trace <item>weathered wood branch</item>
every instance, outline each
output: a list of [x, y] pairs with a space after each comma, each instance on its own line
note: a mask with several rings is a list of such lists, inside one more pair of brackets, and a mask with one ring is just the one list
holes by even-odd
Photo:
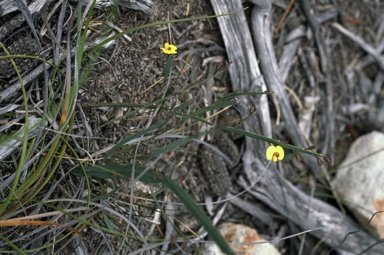
[[[272, 43], [272, 37], [269, 12], [270, 14], [271, 3], [261, 6], [260, 4], [264, 1], [257, 1], [258, 5], [253, 7], [251, 20], [252, 24], [252, 29], [255, 46], [259, 59], [263, 77], [269, 90], [273, 92], [281, 111], [282, 117], [286, 123], [286, 131], [294, 143], [298, 146], [305, 148], [309, 146], [297, 123], [293, 110], [289, 102], [287, 94], [284, 88], [284, 82], [281, 78]], [[314, 175], [318, 176], [323, 174], [314, 157], [309, 158], [303, 158], [303, 160], [307, 166], [309, 166]]]
[[376, 49], [370, 45], [362, 38], [354, 34], [347, 29], [341, 25], [337, 23], [333, 23], [332, 26], [334, 28], [341, 33], [357, 44], [365, 51], [373, 57], [376, 61], [381, 70], [384, 71], [384, 55], [380, 53], [382, 49]]
[[[322, 228], [310, 233], [318, 238], [322, 239], [325, 243], [343, 254], [355, 254], [363, 251], [376, 243], [375, 239], [363, 231], [359, 231], [343, 240], [348, 233], [360, 229], [355, 222], [335, 208], [322, 201], [307, 195], [298, 189], [280, 175], [274, 165], [269, 167], [268, 171], [264, 171], [267, 164], [265, 156], [266, 143], [246, 137], [246, 148], [243, 158], [245, 174], [252, 184], [260, 176], [260, 180], [251, 192], [256, 198], [262, 201], [267, 205], [281, 214], [304, 230]], [[232, 63], [229, 68], [232, 84], [234, 90], [249, 89], [257, 89], [256, 84], [262, 85], [258, 88], [265, 88], [259, 69], [254, 65], [257, 61], [250, 34], [243, 12], [240, 12], [234, 15], [218, 18], [221, 31], [227, 51], [229, 62]], [[253, 29], [255, 33], [254, 38], [258, 37], [255, 43], [259, 53], [259, 58], [263, 73], [268, 85], [269, 89], [274, 91], [279, 101], [283, 106], [286, 113], [292, 116], [292, 110], [282, 91], [282, 82], [278, 70], [274, 54], [272, 50], [269, 17], [270, 1], [257, 1], [258, 9], [254, 10], [252, 19]], [[239, 103], [239, 108], [243, 115], [249, 108], [255, 106], [258, 112], [247, 120], [244, 124], [245, 130], [271, 136], [270, 119], [264, 114], [268, 114], [266, 98], [240, 98]], [[223, 0], [211, 0], [215, 13], [220, 14], [241, 10], [243, 7], [239, 1]], [[382, 254], [382, 248], [373, 247], [369, 250], [370, 254]], [[292, 123], [293, 127], [298, 124]], [[244, 181], [240, 183], [245, 185]], [[263, 48], [264, 52], [260, 53]]]
[[[0, 28], [0, 40], [3, 40], [16, 29], [23, 25], [26, 20], [26, 17], [19, 13], [3, 24]], [[37, 0], [28, 5], [28, 10], [32, 16], [33, 17], [35, 17], [40, 14], [43, 8], [48, 4], [54, 1], [52, 0]], [[8, 2], [6, 1], [2, 1], [4, 2], [0, 2], [0, 9], [9, 11], [11, 10], [15, 11], [13, 7], [17, 4], [13, 4], [12, 8], [9, 8], [9, 4], [5, 2]], [[3, 16], [5, 12], [0, 14]]]

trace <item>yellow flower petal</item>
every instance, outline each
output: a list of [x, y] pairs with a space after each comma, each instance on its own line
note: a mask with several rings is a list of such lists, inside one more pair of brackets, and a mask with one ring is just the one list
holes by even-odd
[[282, 160], [284, 158], [285, 154], [284, 149], [280, 146], [276, 146], [270, 145], [272, 146], [269, 146], [266, 152], [266, 157], [268, 160], [272, 160], [273, 162], [277, 162], [278, 160]]
[[276, 147], [274, 146], [269, 146], [266, 152], [266, 156], [267, 160], [272, 160], [274, 154], [276, 150]]
[[276, 151], [278, 154], [278, 158], [279, 160], [283, 160], [283, 159], [285, 155], [284, 149], [280, 146], [278, 146], [276, 147]]
[[169, 54], [177, 54], [177, 47], [174, 45], [167, 43], [165, 43], [164, 46], [164, 48], [159, 48], [164, 52], [162, 53]]

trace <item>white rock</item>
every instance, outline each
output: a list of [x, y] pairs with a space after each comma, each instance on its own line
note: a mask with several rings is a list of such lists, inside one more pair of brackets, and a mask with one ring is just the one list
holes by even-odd
[[[384, 134], [376, 131], [375, 131], [360, 137], [352, 144], [345, 160], [341, 164], [338, 169], [336, 177], [334, 181], [335, 188], [337, 192], [343, 199], [345, 203], [361, 223], [365, 226], [374, 213], [384, 209]], [[384, 239], [384, 213], [378, 213], [372, 220], [368, 229], [376, 238]]]
[[[262, 238], [258, 235], [257, 231], [251, 228], [244, 225], [232, 223], [224, 223], [220, 225], [219, 224], [218, 229], [222, 235], [236, 255], [280, 255], [279, 251], [271, 244], [266, 242], [266, 240]], [[203, 249], [203, 254], [208, 255], [223, 255], [220, 249], [217, 245], [213, 243], [204, 244]], [[266, 243], [259, 243], [264, 242]]]

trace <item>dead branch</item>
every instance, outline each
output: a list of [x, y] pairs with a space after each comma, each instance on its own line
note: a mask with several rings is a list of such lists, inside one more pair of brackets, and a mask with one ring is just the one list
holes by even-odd
[[361, 47], [361, 48], [373, 57], [376, 61], [381, 70], [384, 71], [384, 57], [381, 53], [382, 48], [378, 50], [373, 47], [367, 43], [364, 39], [354, 34], [347, 29], [341, 25], [337, 23], [333, 23], [332, 26], [334, 28], [341, 33], [346, 36]]
[[[275, 166], [269, 167], [268, 171], [263, 171], [267, 163], [264, 154], [266, 147], [266, 143], [246, 137], [246, 149], [243, 157], [245, 174], [252, 184], [259, 176], [260, 180], [256, 185], [251, 194], [281, 214], [304, 230], [322, 228], [321, 230], [314, 231], [310, 234], [321, 239], [327, 244], [343, 254], [355, 254], [361, 252], [375, 244], [376, 240], [363, 231], [358, 231], [344, 240], [345, 236], [350, 232], [358, 230], [357, 224], [335, 208], [322, 201], [307, 195], [279, 175]], [[263, 85], [258, 88], [265, 88], [259, 69], [253, 64], [258, 62], [256, 57], [252, 46], [250, 34], [243, 11], [234, 15], [218, 18], [219, 23], [226, 47], [229, 61], [231, 64], [229, 69], [233, 90], [246, 89], [255, 89], [255, 81]], [[270, 43], [271, 39], [269, 17], [269, 13], [271, 2], [267, 1], [253, 1], [258, 5], [254, 7], [252, 20], [253, 30], [255, 34], [255, 44], [258, 49], [260, 64], [265, 78], [269, 88], [274, 91], [279, 101], [283, 106], [286, 116], [293, 116], [292, 111], [283, 91], [275, 58]], [[258, 114], [252, 116], [243, 124], [246, 131], [257, 132], [267, 136], [271, 136], [270, 119], [265, 114], [269, 113], [265, 102], [266, 98], [242, 98], [239, 102], [240, 113], [245, 114], [250, 107], [256, 107]], [[240, 1], [220, 0], [211, 0], [215, 13], [221, 14], [242, 9]], [[374, 247], [370, 250], [370, 254], [381, 254], [382, 250]], [[290, 128], [297, 126], [295, 119], [285, 119], [291, 124]], [[305, 144], [300, 134], [290, 136]], [[244, 180], [239, 182], [245, 187], [249, 187], [249, 183]], [[290, 132], [299, 132], [297, 129]]]

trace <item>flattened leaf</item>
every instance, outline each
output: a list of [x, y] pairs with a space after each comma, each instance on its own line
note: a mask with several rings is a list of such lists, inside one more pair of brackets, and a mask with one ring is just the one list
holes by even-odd
[[[96, 177], [102, 179], [111, 179], [118, 178], [131, 179], [132, 169], [132, 165], [103, 164], [105, 165], [97, 165], [85, 167], [83, 172], [83, 170], [79, 168], [75, 170], [75, 173], [81, 176], [84, 176], [84, 172], [85, 171], [87, 176]], [[161, 177], [157, 175], [151, 170], [147, 170], [145, 174], [139, 180], [147, 184], [152, 183], [158, 183], [162, 182]], [[145, 168], [136, 164], [135, 169], [135, 175], [134, 173], [135, 178], [142, 174]]]

